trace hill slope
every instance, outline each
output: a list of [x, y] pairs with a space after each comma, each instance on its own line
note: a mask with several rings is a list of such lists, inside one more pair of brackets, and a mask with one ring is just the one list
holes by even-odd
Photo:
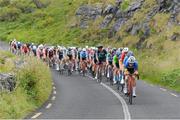
[[[127, 46], [134, 50], [140, 65], [140, 70], [141, 76], [151, 82], [166, 86], [173, 89], [180, 91], [179, 85], [180, 85], [179, 75], [180, 63], [180, 58], [179, 54], [180, 50], [180, 29], [179, 22], [180, 24], [179, 4], [178, 0], [125, 0], [121, 3], [117, 2], [121, 0], [50, 0], [39, 0], [45, 5], [42, 9], [37, 7], [32, 0], [0, 0], [0, 39], [5, 40], [16, 38], [22, 41], [40, 43], [62, 44], [67, 45], [85, 45], [83, 44], [95, 45], [100, 42], [105, 45], [109, 45], [117, 47], [123, 46]], [[10, 2], [3, 2], [5, 1], [12, 1]], [[171, 76], [174, 76], [173, 80]]]

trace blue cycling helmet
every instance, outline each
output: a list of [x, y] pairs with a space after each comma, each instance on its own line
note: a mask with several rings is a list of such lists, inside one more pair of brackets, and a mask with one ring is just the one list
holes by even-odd
[[128, 51], [127, 56], [130, 57], [130, 56], [134, 56], [134, 53], [132, 51]]
[[121, 53], [118, 49], [116, 52], [117, 57], [118, 56], [122, 55], [121, 54]]

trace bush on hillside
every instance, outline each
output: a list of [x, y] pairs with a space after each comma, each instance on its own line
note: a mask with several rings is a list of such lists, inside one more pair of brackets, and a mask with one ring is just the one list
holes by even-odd
[[14, 1], [12, 1], [11, 5], [12, 7], [16, 7], [16, 8], [21, 10], [22, 13], [32, 13], [35, 9], [34, 3], [33, 5], [29, 0], [23, 0], [19, 1], [19, 0], [18, 1], [16, 0]]
[[[0, 92], [0, 118], [3, 119], [21, 119], [25, 117], [33, 111], [42, 105], [48, 98], [50, 94], [52, 89], [51, 76], [49, 68], [45, 64], [38, 60], [34, 58], [27, 58], [25, 59], [21, 58], [17, 58], [11, 54], [7, 52], [1, 52], [0, 50], [0, 72], [10, 72], [14, 71], [15, 74], [16, 72], [16, 86], [13, 92]], [[24, 64], [19, 70], [15, 69], [15, 66], [11, 66], [10, 64], [14, 64], [14, 61], [12, 60], [12, 56], [15, 60], [23, 59], [23, 61], [27, 64]], [[5, 61], [2, 59], [5, 57], [11, 60], [9, 62], [6, 59]], [[1, 64], [1, 61], [5, 62], [5, 64]], [[13, 67], [13, 70], [8, 68], [11, 67], [9, 66]]]
[[6, 7], [0, 10], [0, 21], [15, 21], [19, 16], [21, 12], [20, 10], [14, 7], [10, 8], [11, 7]]
[[9, 5], [10, 4], [10, 0], [0, 0], [0, 7], [4, 7]]
[[171, 87], [178, 86], [180, 85], [180, 69], [176, 69], [172, 71], [164, 74], [161, 80], [162, 83]]

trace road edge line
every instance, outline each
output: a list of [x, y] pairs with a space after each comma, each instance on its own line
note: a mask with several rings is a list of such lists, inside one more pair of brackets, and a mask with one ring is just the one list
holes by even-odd
[[43, 113], [40, 112], [38, 113], [37, 113], [32, 117], [31, 118], [31, 119], [35, 119], [41, 115]]
[[122, 105], [124, 114], [124, 119], [127, 120], [131, 120], [131, 116], [127, 105], [125, 101], [118, 93], [108, 86], [106, 84], [102, 83], [100, 84], [111, 92], [118, 98]]

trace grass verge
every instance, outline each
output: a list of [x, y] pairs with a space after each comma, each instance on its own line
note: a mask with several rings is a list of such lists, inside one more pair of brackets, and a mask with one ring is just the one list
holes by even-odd
[[[23, 118], [32, 112], [43, 104], [48, 98], [50, 94], [52, 89], [51, 78], [51, 74], [49, 68], [43, 63], [34, 58], [28, 58], [24, 60], [26, 61], [26, 63], [20, 70], [16, 70], [16, 87], [14, 91], [9, 93], [10, 92], [1, 92], [0, 95], [1, 95], [0, 100], [0, 118], [3, 119], [18, 119]], [[6, 68], [7, 64], [6, 65], [7, 60], [3, 61], [5, 62], [4, 64], [0, 63], [5, 68]], [[6, 71], [6, 72], [10, 69], [5, 70], [4, 68], [2, 71]], [[0, 72], [1, 70], [1, 68], [0, 67]], [[5, 53], [2, 54], [5, 55]], [[12, 71], [8, 71], [10, 72], [12, 72]]]

